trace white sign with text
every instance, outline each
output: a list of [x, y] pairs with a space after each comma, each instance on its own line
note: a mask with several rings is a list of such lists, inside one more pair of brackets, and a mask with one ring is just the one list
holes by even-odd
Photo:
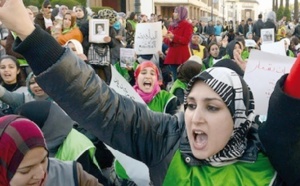
[[278, 81], [281, 76], [289, 72], [292, 66], [296, 59], [289, 57], [280, 55], [272, 54], [253, 49], [251, 50], [246, 69], [244, 76], [245, 80], [251, 89], [253, 93], [255, 104], [255, 113], [262, 115], [267, 115], [268, 105], [270, 96], [273, 91], [277, 81]]
[[137, 24], [136, 29], [135, 36], [135, 40], [134, 47], [136, 54], [156, 54], [157, 52], [162, 50], [162, 27], [161, 22], [155, 22], [153, 23], [141, 23]]

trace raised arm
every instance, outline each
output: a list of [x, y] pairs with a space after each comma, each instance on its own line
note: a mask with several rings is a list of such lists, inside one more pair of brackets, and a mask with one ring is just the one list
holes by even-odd
[[[95, 73], [93, 69], [80, 59], [69, 49], [62, 48], [53, 37], [38, 27], [32, 27], [24, 31], [20, 28], [30, 27], [32, 23], [26, 20], [19, 22], [20, 26], [15, 28], [15, 19], [21, 15], [27, 16], [25, 7], [20, 0], [8, 0], [5, 7], [0, 8], [0, 19], [4, 19], [9, 27], [17, 33], [23, 41], [16, 39], [15, 45], [14, 49], [25, 57], [34, 72], [37, 76], [36, 79], [38, 83], [47, 94], [66, 111], [71, 118], [79, 123], [102, 141], [114, 148], [149, 165], [149, 162], [157, 163], [169, 149], [164, 152], [160, 152], [167, 144], [171, 149], [180, 137], [184, 129], [183, 117], [178, 115], [174, 116], [149, 111], [145, 105], [137, 103], [130, 99], [119, 95], [109, 88]], [[6, 18], [12, 16], [14, 19]], [[10, 11], [15, 12], [15, 14], [10, 13]]]

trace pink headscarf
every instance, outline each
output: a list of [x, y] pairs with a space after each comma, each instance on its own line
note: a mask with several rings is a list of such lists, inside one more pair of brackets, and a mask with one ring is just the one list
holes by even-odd
[[[0, 185], [9, 185], [9, 183], [13, 177], [17, 169], [27, 152], [32, 149], [36, 147], [43, 147], [47, 149], [44, 137], [42, 132], [38, 126], [30, 120], [23, 118], [15, 118], [18, 116], [12, 115], [8, 115], [0, 118], [0, 179]], [[47, 174], [45, 174], [44, 181], [45, 181]]]
[[[147, 104], [152, 101], [152, 100], [156, 94], [160, 92], [161, 89], [160, 88], [158, 80], [158, 71], [157, 67], [153, 62], [149, 61], [145, 61], [139, 65], [135, 71], [134, 75], [136, 82], [135, 80], [135, 85], [133, 87], [136, 91]], [[153, 83], [155, 84], [154, 85], [153, 89], [150, 93], [146, 93], [144, 92], [139, 88], [137, 80], [138, 76], [143, 69], [147, 67], [150, 67], [154, 69], [156, 73], [157, 79], [157, 81]]]

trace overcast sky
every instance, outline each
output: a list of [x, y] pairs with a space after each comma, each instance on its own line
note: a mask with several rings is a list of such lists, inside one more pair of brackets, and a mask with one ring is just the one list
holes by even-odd
[[260, 7], [260, 12], [264, 12], [268, 11], [272, 9], [272, 0], [258, 0], [259, 4], [260, 2], [259, 9]]

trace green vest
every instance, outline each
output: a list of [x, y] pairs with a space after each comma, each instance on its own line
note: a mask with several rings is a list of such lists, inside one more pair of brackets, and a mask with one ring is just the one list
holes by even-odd
[[255, 186], [253, 185], [262, 186], [269, 185], [276, 178], [276, 173], [274, 169], [270, 163], [267, 157], [261, 153], [258, 154], [258, 158], [256, 162], [252, 163], [241, 162], [237, 162], [232, 164], [220, 167], [204, 166], [193, 166], [187, 165], [181, 155], [180, 151], [177, 150], [168, 169], [163, 185], [168, 186], [173, 185], [196, 186], [221, 186], [225, 185], [240, 186]]
[[147, 104], [150, 109], [151, 110], [153, 111], [165, 113], [166, 112], [166, 108], [171, 99], [175, 97], [174, 95], [164, 90], [161, 90], [152, 100], [152, 101]]
[[136, 28], [137, 22], [136, 22], [132, 20], [127, 20], [131, 25], [134, 31], [135, 29], [136, 31]]
[[213, 66], [213, 58], [211, 55], [208, 59], [208, 65], [207, 63], [208, 67], [207, 68], [204, 63], [202, 66], [201, 72], [202, 71], [203, 71]]
[[[170, 100], [175, 96], [164, 90], [161, 90], [152, 100], [152, 101], [147, 104], [150, 110], [154, 111], [159, 112], [165, 113], [166, 109], [167, 106]], [[115, 164], [115, 171], [118, 176], [123, 179], [129, 179], [129, 177], [126, 172], [126, 171], [120, 163], [116, 159]]]
[[181, 89], [186, 90], [187, 86], [186, 84], [178, 79], [173, 83], [173, 84], [169, 92], [172, 94], [174, 94], [174, 93], [177, 89]]
[[94, 164], [99, 168], [100, 168], [96, 159], [95, 156], [96, 147], [94, 145], [88, 138], [81, 133], [74, 129], [72, 129], [63, 143], [59, 148], [55, 156], [55, 158], [56, 158], [63, 161], [76, 161], [84, 152], [88, 150], [91, 158], [92, 159]]

